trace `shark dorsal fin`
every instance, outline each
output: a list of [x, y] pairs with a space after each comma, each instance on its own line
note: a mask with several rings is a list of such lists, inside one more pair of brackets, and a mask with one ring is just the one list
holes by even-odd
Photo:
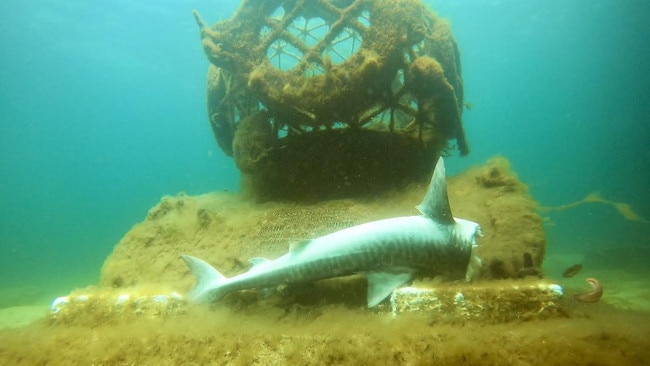
[[454, 220], [451, 212], [447, 194], [446, 177], [444, 163], [442, 157], [440, 157], [435, 167], [429, 187], [422, 202], [416, 208], [425, 216], [435, 220], [440, 223], [452, 223]]

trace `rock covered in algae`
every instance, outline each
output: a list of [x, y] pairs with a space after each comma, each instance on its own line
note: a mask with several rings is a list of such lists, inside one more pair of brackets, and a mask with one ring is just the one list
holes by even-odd
[[[248, 259], [256, 257], [276, 258], [286, 253], [291, 242], [317, 237], [347, 227], [378, 219], [418, 214], [415, 208], [424, 195], [426, 185], [413, 185], [404, 190], [388, 192], [373, 198], [332, 200], [307, 204], [274, 202], [256, 203], [235, 194], [217, 193], [195, 196], [180, 195], [164, 197], [159, 204], [150, 211], [145, 221], [133, 227], [124, 237], [106, 260], [102, 270], [101, 286], [120, 288], [150, 284], [166, 284], [169, 289], [181, 292], [190, 288], [194, 280], [178, 256], [188, 254], [204, 259], [227, 276], [239, 274], [249, 269]], [[540, 268], [543, 259], [545, 240], [540, 217], [535, 212], [535, 203], [528, 194], [526, 188], [509, 169], [507, 160], [498, 158], [481, 167], [476, 167], [448, 180], [448, 192], [454, 216], [478, 222], [482, 227], [484, 235], [479, 241], [479, 255], [482, 259], [481, 279], [515, 278], [524, 265], [524, 253], [529, 253], [534, 267]], [[308, 291], [309, 296], [333, 296], [351, 286], [343, 281], [334, 280], [314, 285], [319, 291]], [[343, 300], [357, 305], [365, 302], [366, 291], [357, 283], [349, 297]], [[510, 185], [484, 184], [486, 173], [492, 180], [496, 168]], [[297, 295], [297, 302], [308, 300]]]
[[434, 314], [437, 319], [447, 321], [480, 320], [490, 322], [505, 322], [515, 320], [525, 320], [561, 316], [565, 314], [560, 302], [563, 295], [563, 290], [559, 285], [546, 282], [523, 282], [494, 281], [472, 286], [446, 285], [439, 285], [435, 287], [407, 287], [396, 289], [391, 296], [390, 301], [391, 310], [394, 316], [407, 312]]
[[186, 310], [186, 302], [183, 296], [175, 292], [167, 293], [159, 293], [153, 292], [149, 289], [131, 289], [127, 292], [120, 292], [119, 290], [106, 288], [99, 289], [91, 288], [77, 290], [68, 295], [56, 298], [51, 304], [47, 319], [50, 324], [92, 326], [98, 324], [104, 324], [129, 321], [144, 318], [152, 319], [169, 317], [184, 314]]

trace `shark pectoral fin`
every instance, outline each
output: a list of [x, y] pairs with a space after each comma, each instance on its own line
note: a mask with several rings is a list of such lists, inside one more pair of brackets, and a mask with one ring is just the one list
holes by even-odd
[[394, 273], [374, 272], [366, 275], [368, 280], [368, 286], [367, 299], [368, 307], [371, 308], [377, 305], [391, 294], [393, 290], [401, 286], [410, 281], [412, 277], [412, 273]]

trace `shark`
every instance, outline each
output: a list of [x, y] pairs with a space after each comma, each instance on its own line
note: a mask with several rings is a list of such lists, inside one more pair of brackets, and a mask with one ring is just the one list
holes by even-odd
[[372, 309], [391, 295], [394, 290], [405, 285], [417, 276], [443, 276], [450, 279], [464, 279], [469, 282], [473, 279], [481, 265], [481, 261], [477, 254], [477, 239], [482, 235], [480, 225], [474, 222], [453, 217], [448, 200], [444, 162], [441, 156], [437, 161], [428, 189], [422, 202], [416, 207], [422, 215], [391, 218], [370, 222], [340, 230], [318, 238], [301, 241], [291, 246], [288, 253], [276, 259], [254, 258], [249, 261], [253, 265], [247, 272], [228, 278], [203, 260], [187, 255], [180, 256], [196, 278], [196, 285], [186, 296], [192, 301], [200, 303], [215, 302], [232, 292], [249, 289], [272, 289], [281, 286], [359, 274], [364, 275], [368, 279], [367, 296], [367, 306]]

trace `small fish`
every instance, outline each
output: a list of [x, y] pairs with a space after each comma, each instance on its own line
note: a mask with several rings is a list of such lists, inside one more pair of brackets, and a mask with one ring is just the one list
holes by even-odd
[[562, 274], [563, 277], [565, 278], [569, 278], [575, 276], [583, 267], [583, 265], [581, 264], [574, 264], [566, 269]]
[[586, 281], [588, 283], [593, 287], [591, 291], [574, 295], [574, 297], [577, 301], [584, 302], [594, 303], [599, 301], [603, 294], [603, 288], [601, 284], [594, 278], [587, 278]]

